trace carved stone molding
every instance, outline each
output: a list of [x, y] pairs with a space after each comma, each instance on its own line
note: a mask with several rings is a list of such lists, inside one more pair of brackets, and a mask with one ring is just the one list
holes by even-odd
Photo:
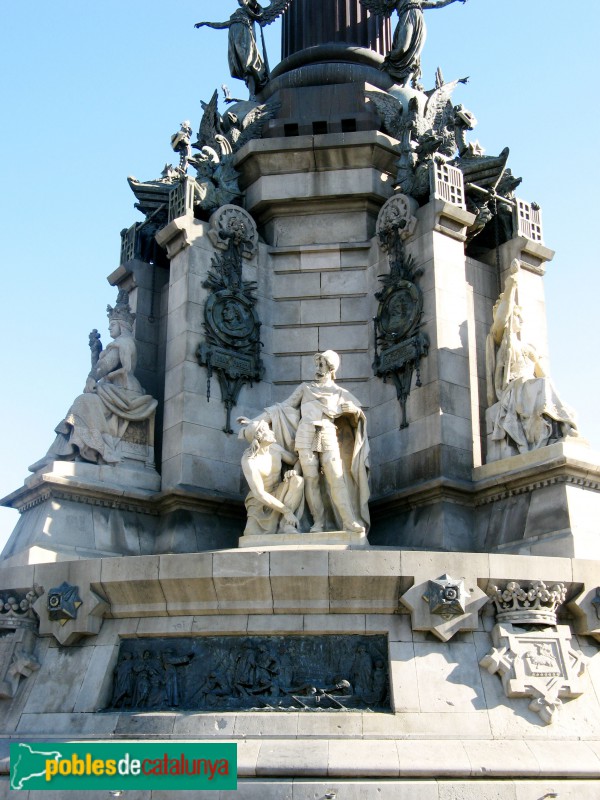
[[116, 489], [111, 493], [110, 486], [86, 486], [81, 484], [68, 490], [55, 488], [55, 484], [50, 476], [45, 474], [43, 488], [26, 486], [11, 495], [11, 507], [16, 509], [22, 514], [39, 505], [52, 500], [72, 502], [91, 506], [141, 514], [149, 516], [158, 516], [160, 513], [159, 509], [141, 501], [138, 503], [123, 499], [123, 493]]
[[420, 361], [428, 353], [429, 337], [420, 330], [423, 311], [423, 295], [416, 281], [421, 272], [415, 268], [412, 257], [406, 254], [405, 241], [414, 234], [418, 222], [415, 216], [416, 201], [406, 195], [398, 194], [389, 199], [381, 209], [377, 223], [377, 233], [382, 250], [389, 255], [390, 273], [380, 277], [383, 287], [375, 296], [380, 302], [375, 320], [375, 359], [373, 366], [375, 374], [386, 382], [390, 378], [395, 386], [402, 413], [400, 428], [407, 428], [406, 404], [411, 388], [413, 372], [417, 373], [416, 385], [420, 386]]
[[260, 322], [255, 308], [256, 302], [254, 295], [257, 283], [243, 280], [243, 260], [254, 258], [258, 248], [258, 234], [254, 222], [248, 213], [236, 206], [228, 205], [219, 209], [211, 216], [211, 226], [208, 235], [216, 251], [212, 264], [212, 269], [203, 285], [211, 291], [204, 308], [204, 328], [206, 337], [197, 350], [198, 362], [207, 369], [207, 400], [211, 395], [211, 376], [216, 371], [226, 412], [225, 432], [231, 434], [231, 411], [237, 402], [242, 386], [247, 383], [252, 384], [261, 380], [263, 369], [260, 353]]
[[38, 620], [34, 612], [35, 601], [43, 590], [35, 585], [30, 589], [16, 589], [0, 590], [0, 698], [14, 698], [22, 678], [26, 678], [40, 668], [40, 663], [35, 654], [35, 647], [37, 638]]
[[445, 574], [435, 579], [423, 580], [423, 573], [415, 577], [415, 583], [400, 599], [401, 603], [411, 611], [412, 630], [429, 631], [443, 641], [448, 641], [459, 631], [475, 630], [478, 626], [478, 615], [480, 610], [488, 601], [487, 595], [479, 588], [475, 579], [471, 577], [457, 579]]
[[479, 507], [506, 499], [506, 498], [529, 493], [541, 488], [555, 485], [568, 484], [594, 491], [600, 491], [600, 484], [597, 480], [587, 479], [576, 476], [566, 476], [564, 475], [536, 481], [517, 487], [508, 489], [486, 496], [475, 501], [475, 506]]
[[529, 708], [539, 714], [545, 725], [553, 722], [562, 704], [562, 698], [576, 698], [584, 692], [581, 677], [585, 670], [587, 659], [583, 654], [571, 647], [571, 632], [568, 626], [563, 625], [535, 630], [529, 630], [510, 624], [496, 624], [492, 632], [494, 647], [479, 663], [491, 674], [500, 674], [505, 693], [508, 698], [531, 697]]
[[109, 604], [101, 598], [88, 586], [81, 589], [65, 581], [57, 587], [41, 595], [35, 602], [33, 607], [39, 618], [39, 633], [43, 636], [51, 635], [62, 645], [69, 646], [74, 644], [81, 638], [98, 634], [102, 626], [105, 613], [109, 611]]
[[522, 625], [556, 625], [557, 608], [566, 600], [567, 590], [564, 583], [556, 583], [549, 587], [542, 581], [533, 581], [525, 588], [515, 581], [509, 581], [504, 589], [493, 587], [491, 597], [496, 607], [496, 618], [499, 623], [510, 623]]
[[577, 633], [581, 635], [590, 636], [600, 641], [600, 587], [589, 588], [584, 586], [583, 591], [566, 605], [574, 617], [574, 626]]

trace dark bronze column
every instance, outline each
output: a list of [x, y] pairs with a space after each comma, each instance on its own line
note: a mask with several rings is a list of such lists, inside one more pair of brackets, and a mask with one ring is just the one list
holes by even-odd
[[283, 17], [282, 38], [282, 58], [284, 59], [304, 49], [318, 45], [333, 43], [346, 44], [370, 49], [384, 56], [391, 48], [391, 27], [389, 19], [372, 16], [361, 4], [358, 0], [294, 0]]

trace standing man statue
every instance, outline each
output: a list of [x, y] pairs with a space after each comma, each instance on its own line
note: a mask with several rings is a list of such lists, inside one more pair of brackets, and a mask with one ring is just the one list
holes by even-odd
[[216, 29], [229, 29], [229, 37], [228, 59], [231, 76], [243, 80], [247, 86], [252, 100], [264, 87], [269, 79], [269, 70], [266, 52], [262, 58], [257, 45], [255, 31], [255, 22], [262, 28], [270, 24], [286, 10], [292, 0], [273, 0], [265, 9], [255, 0], [238, 0], [239, 7], [226, 22], [198, 22], [194, 27], [199, 28], [204, 26]]
[[[458, 0], [361, 0], [361, 4], [370, 11], [375, 14], [390, 16], [395, 9], [398, 15], [398, 22], [394, 32], [392, 48], [386, 57], [381, 68], [388, 73], [399, 85], [406, 86], [410, 83], [415, 87], [421, 73], [420, 64], [420, 57], [426, 38], [426, 28], [423, 14], [423, 10], [441, 8]], [[467, 0], [459, 0], [463, 4]]]
[[366, 419], [359, 402], [350, 392], [335, 383], [336, 373], [340, 365], [340, 357], [335, 351], [328, 350], [314, 356], [316, 374], [314, 382], [301, 384], [287, 400], [267, 408], [256, 421], [263, 420], [270, 423], [276, 439], [286, 450], [297, 452], [304, 481], [305, 498], [313, 520], [311, 532], [324, 531], [328, 523], [351, 533], [365, 533], [369, 525], [368, 444], [366, 433]]

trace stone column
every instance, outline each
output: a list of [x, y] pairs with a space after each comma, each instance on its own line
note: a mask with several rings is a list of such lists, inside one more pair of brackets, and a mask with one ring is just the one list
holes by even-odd
[[384, 56], [391, 49], [391, 27], [389, 18], [375, 17], [362, 6], [359, 0], [294, 0], [283, 17], [282, 40], [282, 59], [307, 48], [319, 45], [333, 43], [344, 43], [373, 50]]
[[[161, 474], [163, 491], [168, 497], [165, 520], [156, 544], [156, 552], [190, 552], [212, 548], [235, 547], [243, 529], [245, 514], [243, 503], [246, 487], [242, 479], [240, 463], [244, 447], [236, 435], [224, 433], [226, 415], [216, 372], [211, 375], [209, 392], [207, 368], [198, 364], [197, 349], [206, 338], [204, 309], [211, 292], [205, 282], [213, 267], [217, 251], [209, 235], [210, 225], [187, 214], [176, 219], [159, 232], [157, 239], [167, 250], [171, 262], [166, 331], [164, 415]], [[244, 385], [232, 416], [258, 414], [268, 403], [265, 386], [261, 381], [252, 388]], [[258, 255], [244, 265], [244, 280], [257, 280]], [[265, 329], [263, 341], [269, 336]]]
[[[421, 387], [415, 387], [415, 377], [407, 404], [408, 427], [400, 429], [401, 411], [393, 385], [374, 378], [371, 387], [370, 432], [374, 531], [370, 543], [462, 551], [472, 549], [473, 522], [469, 489], [474, 462], [475, 440], [479, 432], [477, 393], [478, 384], [476, 363], [474, 298], [467, 278], [464, 246], [466, 226], [474, 217], [462, 208], [433, 198], [427, 205], [418, 210], [416, 231], [407, 242], [407, 253], [413, 256], [423, 296], [422, 330], [430, 339], [429, 355], [421, 361]], [[390, 272], [383, 252], [376, 274]]]

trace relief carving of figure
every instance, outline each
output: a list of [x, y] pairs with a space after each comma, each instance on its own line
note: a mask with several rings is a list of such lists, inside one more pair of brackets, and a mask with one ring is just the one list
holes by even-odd
[[150, 650], [145, 650], [141, 658], [137, 658], [133, 666], [134, 680], [133, 694], [131, 703], [132, 707], [139, 708], [147, 706], [149, 702], [155, 668], [153, 662], [154, 661]]
[[362, 695], [369, 694], [372, 689], [373, 667], [373, 661], [365, 645], [359, 645], [354, 658], [351, 669], [351, 676], [356, 692]]
[[231, 696], [231, 689], [225, 678], [217, 671], [211, 671], [192, 696], [193, 698], [197, 698], [209, 707], [213, 707], [217, 706], [221, 699]]
[[238, 0], [239, 7], [226, 22], [198, 22], [194, 27], [199, 28], [204, 26], [216, 29], [228, 29], [228, 59], [231, 76], [245, 81], [252, 99], [263, 89], [269, 79], [268, 63], [259, 51], [256, 40], [255, 23], [262, 27], [270, 24], [284, 12], [291, 0], [274, 0], [267, 7], [263, 7], [255, 0]]
[[518, 291], [520, 276], [520, 263], [516, 258], [512, 263], [504, 290], [494, 308], [492, 326], [487, 340], [486, 361], [488, 388], [488, 404], [496, 409], [492, 439], [501, 440], [508, 436], [521, 453], [545, 446], [553, 439], [578, 435], [574, 412], [562, 402], [547, 375], [534, 347], [521, 339], [522, 311], [518, 303]]
[[109, 331], [113, 341], [101, 352], [87, 379], [83, 394], [77, 397], [65, 417], [56, 428], [57, 437], [44, 458], [32, 465], [29, 469], [34, 472], [54, 460], [70, 461], [77, 460], [101, 464], [116, 464], [122, 461], [119, 444], [131, 422], [140, 422], [153, 417], [158, 402], [154, 398], [146, 394], [134, 374], [137, 360], [136, 343], [132, 332], [135, 319], [129, 305], [127, 292], [120, 290], [115, 307], [108, 306]]
[[[420, 76], [420, 57], [426, 38], [426, 28], [422, 10], [441, 8], [458, 0], [360, 0], [361, 4], [375, 14], [391, 15], [395, 9], [398, 15], [398, 22], [393, 35], [392, 49], [385, 59], [382, 67], [399, 85], [406, 86], [410, 82], [415, 83]], [[463, 4], [467, 0], [460, 0]]]
[[533, 648], [525, 653], [523, 657], [532, 675], [548, 676], [561, 675], [561, 669], [549, 643], [539, 642], [534, 644]]
[[161, 658], [164, 671], [166, 702], [169, 707], [178, 707], [180, 704], [181, 693], [177, 671], [177, 667], [188, 665], [193, 658], [193, 654], [185, 656], [177, 656], [172, 648], [169, 648], [161, 654]]
[[235, 696], [247, 696], [255, 686], [257, 665], [256, 660], [256, 655], [250, 643], [246, 642], [242, 647], [236, 658], [232, 675], [232, 686]]
[[365, 416], [357, 399], [348, 391], [335, 383], [336, 373], [340, 365], [340, 356], [331, 350], [315, 354], [316, 375], [314, 382], [301, 384], [287, 400], [267, 408], [255, 421], [269, 422], [277, 442], [287, 451], [297, 453], [304, 482], [305, 498], [313, 521], [311, 532], [325, 531], [328, 524], [351, 533], [364, 533], [369, 526], [368, 447]]
[[134, 686], [134, 666], [131, 653], [125, 652], [114, 669], [114, 685], [111, 706], [115, 708], [126, 705], [132, 702]]

